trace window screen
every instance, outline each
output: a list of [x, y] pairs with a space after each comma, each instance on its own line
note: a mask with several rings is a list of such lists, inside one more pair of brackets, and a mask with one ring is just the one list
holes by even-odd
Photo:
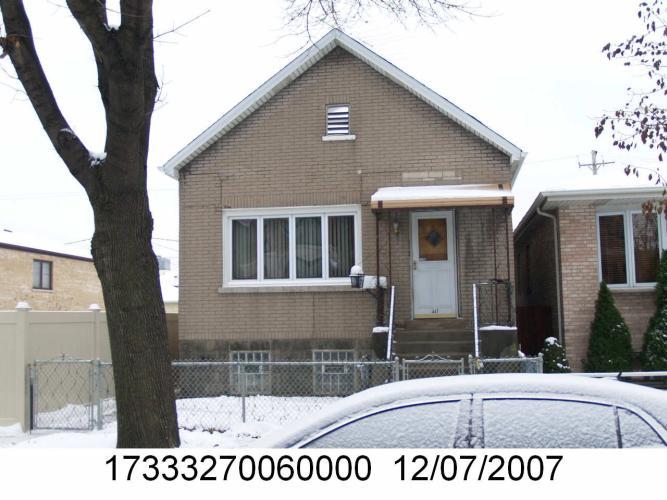
[[627, 278], [624, 221], [624, 216], [620, 213], [619, 215], [599, 216], [600, 257], [601, 261], [602, 279], [606, 284], [627, 284]]

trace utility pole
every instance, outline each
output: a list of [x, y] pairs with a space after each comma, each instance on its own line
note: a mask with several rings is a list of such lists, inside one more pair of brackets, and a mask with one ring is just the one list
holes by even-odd
[[591, 154], [592, 163], [588, 164], [583, 164], [579, 162], [579, 167], [589, 167], [593, 174], [593, 175], [597, 175], [598, 171], [601, 166], [614, 163], [613, 161], [609, 162], [602, 162], [598, 163], [596, 159], [598, 151], [592, 149]]

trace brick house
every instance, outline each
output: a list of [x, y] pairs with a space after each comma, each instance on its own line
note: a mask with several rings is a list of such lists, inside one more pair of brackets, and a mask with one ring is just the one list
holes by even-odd
[[[354, 264], [395, 290], [396, 351], [403, 356], [433, 353], [459, 356], [472, 352], [472, 283], [498, 279], [513, 283], [513, 246], [510, 217], [513, 201], [510, 190], [525, 155], [520, 149], [474, 118], [339, 30], [332, 30], [198, 136], [163, 166], [163, 171], [179, 181], [180, 231], [179, 333], [181, 357], [254, 360], [303, 358], [348, 360], [369, 352], [372, 327], [388, 323], [388, 295], [383, 289], [365, 290], [351, 288], [349, 273]], [[511, 293], [505, 306], [512, 322]]]
[[531, 354], [539, 350], [545, 337], [553, 336], [561, 339], [573, 370], [581, 370], [587, 353], [590, 330], [599, 284], [603, 280], [612, 291], [615, 302], [631, 331], [633, 351], [640, 352], [644, 333], [655, 308], [655, 278], [661, 249], [667, 248], [667, 229], [664, 218], [655, 214], [643, 215], [642, 202], [662, 196], [663, 188], [655, 187], [576, 189], [541, 192], [514, 231], [517, 284], [516, 290], [518, 323], [523, 349]]
[[0, 234], [0, 310], [13, 310], [18, 302], [28, 302], [33, 309], [54, 311], [69, 310], [86, 310], [92, 304], [103, 305], [102, 289], [92, 259], [88, 256], [78, 253], [73, 249], [21, 235], [3, 229]]

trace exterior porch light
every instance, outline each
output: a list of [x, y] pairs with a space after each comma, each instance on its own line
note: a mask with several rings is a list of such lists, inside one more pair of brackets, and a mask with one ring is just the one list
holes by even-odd
[[393, 234], [396, 236], [400, 235], [399, 234], [399, 220], [398, 216], [395, 212], [392, 217], [392, 226]]
[[352, 288], [357, 288], [362, 289], [364, 280], [364, 275], [362, 267], [358, 265], [354, 265], [350, 271], [350, 276], [351, 284]]

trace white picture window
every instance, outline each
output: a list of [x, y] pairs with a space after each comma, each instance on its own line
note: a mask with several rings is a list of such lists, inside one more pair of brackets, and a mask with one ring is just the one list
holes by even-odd
[[360, 207], [355, 205], [343, 206], [280, 208], [245, 210], [225, 210], [223, 216], [224, 261], [223, 272], [223, 286], [272, 286], [348, 284], [351, 266], [361, 263], [361, 242]]
[[655, 284], [660, 254], [660, 220], [657, 213], [645, 214], [640, 211], [629, 210], [623, 211], [597, 214], [599, 270], [600, 280], [612, 287], [649, 287]]

